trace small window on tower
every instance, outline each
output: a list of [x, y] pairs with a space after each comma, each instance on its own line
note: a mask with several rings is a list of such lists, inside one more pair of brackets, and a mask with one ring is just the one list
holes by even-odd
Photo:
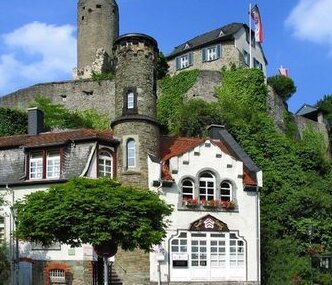
[[82, 10], [85, 10], [85, 6], [84, 7], [83, 5]]
[[97, 3], [96, 8], [102, 8], [102, 5], [98, 4]]
[[127, 98], [127, 108], [129, 109], [133, 109], [134, 107], [134, 103], [135, 103], [134, 101], [135, 97], [133, 92], [131, 90], [129, 93], [128, 91]]
[[81, 19], [84, 20], [84, 16], [83, 15]]

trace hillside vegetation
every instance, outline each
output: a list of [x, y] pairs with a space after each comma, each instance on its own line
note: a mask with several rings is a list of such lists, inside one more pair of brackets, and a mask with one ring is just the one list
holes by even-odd
[[[169, 78], [165, 78], [161, 83], [162, 93], [158, 106], [159, 117], [163, 119], [164, 128], [174, 135], [204, 135], [205, 128], [207, 123], [216, 123], [225, 125], [230, 132], [263, 171], [264, 186], [261, 190], [262, 285], [310, 284], [312, 277], [317, 284], [332, 284], [331, 274], [322, 272], [318, 267], [311, 272], [310, 259], [314, 260], [323, 254], [331, 252], [332, 238], [332, 183], [331, 162], [326, 160], [325, 155], [326, 148], [321, 134], [311, 129], [306, 129], [303, 140], [298, 140], [277, 131], [272, 118], [268, 115], [266, 103], [267, 90], [262, 72], [256, 69], [237, 69], [223, 70], [223, 86], [217, 90], [218, 102], [210, 104], [194, 100], [186, 102], [182, 100], [186, 89], [192, 82], [188, 79], [193, 78], [197, 71], [192, 71]], [[172, 98], [176, 103], [170, 114], [165, 112], [168, 94], [173, 88], [183, 91], [171, 94]], [[179, 88], [175, 87], [180, 77], [183, 84], [188, 84]], [[176, 115], [177, 121], [172, 117]]]

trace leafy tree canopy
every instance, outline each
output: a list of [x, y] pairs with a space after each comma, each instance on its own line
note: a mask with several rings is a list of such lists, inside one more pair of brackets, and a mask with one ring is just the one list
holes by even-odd
[[27, 196], [24, 201], [17, 203], [18, 219], [17, 236], [23, 239], [40, 243], [44, 245], [49, 245], [55, 242], [65, 243], [73, 246], [77, 246], [83, 243], [89, 243], [96, 246], [111, 242], [127, 250], [138, 248], [149, 251], [151, 245], [159, 243], [165, 236], [166, 223], [165, 217], [171, 214], [171, 207], [159, 198], [158, 194], [148, 190], [122, 186], [118, 183], [105, 178], [97, 179], [75, 178], [64, 184], [51, 187], [48, 191], [35, 192]]
[[270, 77], [267, 79], [268, 85], [270, 85], [279, 96], [285, 101], [286, 101], [295, 93], [297, 89], [295, 85], [293, 80], [289, 77], [282, 75], [277, 75]]
[[7, 281], [9, 279], [10, 273], [10, 264], [7, 257], [7, 250], [5, 246], [6, 245], [0, 244], [0, 285], [2, 285], [6, 284], [5, 281]]
[[316, 106], [320, 108], [325, 112], [324, 114], [324, 118], [326, 119], [329, 130], [330, 141], [331, 147], [332, 145], [332, 95], [330, 94], [331, 95], [326, 95], [320, 100], [316, 103]]
[[27, 114], [21, 111], [17, 110], [13, 110], [9, 108], [6, 108], [0, 107], [0, 136], [8, 136], [18, 134], [25, 134], [27, 131]]
[[159, 52], [157, 59], [157, 66], [156, 71], [157, 69], [157, 78], [158, 80], [163, 78], [167, 75], [169, 67], [169, 66], [165, 57], [163, 53], [161, 52]]

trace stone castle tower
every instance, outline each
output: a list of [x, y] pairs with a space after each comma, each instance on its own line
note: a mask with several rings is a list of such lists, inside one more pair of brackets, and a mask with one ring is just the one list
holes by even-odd
[[152, 37], [142, 34], [127, 34], [119, 37], [115, 42], [113, 50], [115, 62], [115, 118], [111, 125], [114, 132], [115, 136], [119, 138], [121, 143], [118, 148], [117, 159], [118, 163], [117, 168], [117, 175], [120, 181], [124, 183], [144, 187], [148, 187], [148, 154], [159, 157], [159, 125], [156, 119], [156, 63], [158, 51], [157, 43]]
[[93, 71], [98, 73], [111, 71], [113, 58], [112, 52], [113, 44], [119, 34], [119, 11], [118, 6], [115, 0], [79, 0], [77, 10], [78, 37], [77, 46], [77, 68], [74, 72], [74, 79], [90, 78]]

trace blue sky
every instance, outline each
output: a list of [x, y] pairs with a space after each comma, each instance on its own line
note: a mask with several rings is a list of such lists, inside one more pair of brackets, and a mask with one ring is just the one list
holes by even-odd
[[[71, 79], [71, 73], [76, 64], [76, 0], [58, 0], [54, 1], [40, 0], [13, 0], [9, 1], [1, 0], [0, 9], [5, 16], [0, 18], [0, 96], [36, 83]], [[279, 66], [282, 65], [289, 68], [290, 75], [294, 80], [298, 90], [288, 103], [291, 111], [295, 111], [304, 103], [313, 104], [324, 95], [332, 93], [332, 0], [288, 0], [270, 1], [256, 0], [258, 5], [263, 19], [265, 39], [263, 46], [268, 62], [268, 76], [275, 75]], [[250, 0], [118, 0], [120, 12], [120, 33], [139, 32], [148, 34], [156, 38], [162, 51], [167, 54], [176, 46], [197, 35], [232, 22], [241, 22], [248, 23], [248, 8]]]

